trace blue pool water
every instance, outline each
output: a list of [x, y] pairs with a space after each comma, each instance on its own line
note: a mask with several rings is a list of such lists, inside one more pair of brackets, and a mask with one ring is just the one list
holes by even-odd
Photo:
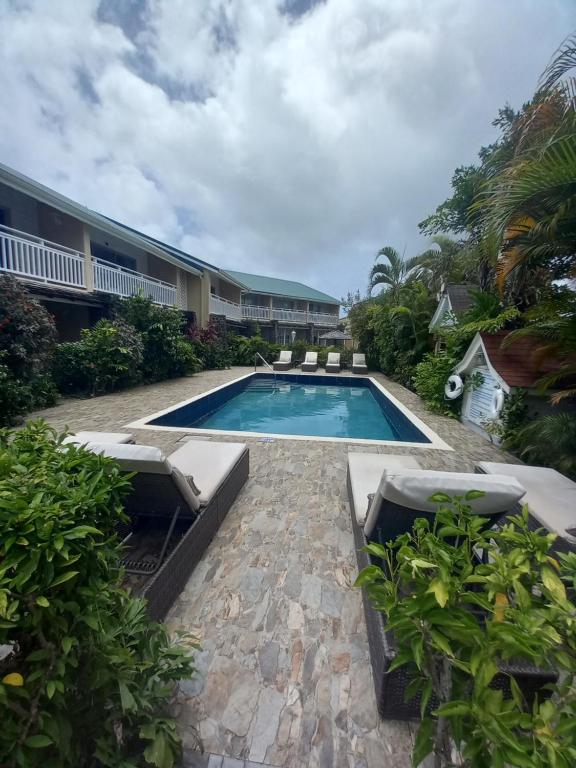
[[164, 426], [289, 435], [313, 436], [427, 443], [432, 442], [368, 379], [327, 376], [309, 376], [297, 374], [278, 374], [275, 380], [272, 374], [255, 374], [172, 410], [148, 423], [158, 426]]

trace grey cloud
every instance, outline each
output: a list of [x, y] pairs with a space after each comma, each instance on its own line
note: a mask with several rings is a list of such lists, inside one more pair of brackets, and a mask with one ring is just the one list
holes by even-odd
[[377, 249], [386, 243], [411, 253], [427, 244], [418, 236], [417, 223], [447, 195], [454, 167], [473, 161], [477, 150], [496, 136], [490, 122], [506, 101], [517, 107], [530, 96], [549, 57], [576, 20], [573, 1], [490, 0], [339, 0], [256, 3], [246, 0], [150, 0], [146, 3], [78, 3], [68, 0], [50, 5], [36, 0], [29, 9], [0, 7], [0, 25], [4, 31], [0, 55], [4, 84], [0, 97], [0, 159], [94, 208], [224, 266], [301, 279], [337, 295], [364, 283]]

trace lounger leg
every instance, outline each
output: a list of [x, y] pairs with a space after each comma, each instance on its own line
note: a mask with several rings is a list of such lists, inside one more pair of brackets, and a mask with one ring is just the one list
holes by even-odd
[[165, 538], [163, 544], [156, 566], [152, 569], [132, 568], [126, 567], [125, 569], [126, 573], [133, 574], [148, 575], [152, 575], [158, 571], [161, 566], [176, 523], [181, 510], [181, 506], [177, 506], [171, 520], [170, 525]]

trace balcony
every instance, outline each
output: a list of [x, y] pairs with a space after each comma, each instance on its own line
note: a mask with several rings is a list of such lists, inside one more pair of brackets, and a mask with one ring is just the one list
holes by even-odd
[[176, 286], [152, 277], [146, 276], [140, 273], [111, 263], [100, 259], [93, 259], [94, 290], [125, 297], [141, 294], [152, 299], [154, 303], [171, 306], [176, 306]]
[[270, 309], [268, 306], [242, 305], [242, 317], [246, 319], [261, 320], [270, 320]]
[[87, 272], [91, 271], [90, 277], [95, 291], [126, 297], [142, 293], [156, 303], [175, 307], [177, 298], [176, 286], [132, 270], [98, 259], [87, 262], [84, 254], [67, 247], [0, 225], [0, 270], [28, 280], [78, 289], [88, 289]]
[[269, 307], [262, 306], [246, 305], [242, 305], [242, 316], [244, 319], [261, 320], [276, 320], [283, 323], [300, 324], [312, 324], [327, 327], [336, 327], [338, 322], [338, 315], [334, 314], [309, 312], [302, 310], [292, 310], [273, 308], [271, 311]]
[[242, 310], [241, 305], [219, 296], [212, 294], [210, 297], [210, 314], [219, 315], [224, 315], [227, 319], [241, 321], [242, 317]]
[[0, 226], [0, 270], [10, 273], [23, 278], [46, 283], [51, 283], [76, 288], [86, 288], [85, 258], [83, 254], [74, 250], [4, 226]]

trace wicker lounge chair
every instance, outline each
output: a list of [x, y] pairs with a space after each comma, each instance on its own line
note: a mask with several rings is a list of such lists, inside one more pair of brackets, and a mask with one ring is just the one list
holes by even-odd
[[[526, 494], [521, 503], [528, 505], [530, 515], [529, 522], [532, 529], [543, 528], [558, 535], [553, 547], [556, 551], [576, 551], [576, 483], [552, 468], [489, 462], [479, 462], [475, 468], [477, 472], [490, 475], [496, 473], [515, 477], [526, 489]], [[517, 504], [518, 511], [521, 504]]]
[[279, 359], [273, 363], [273, 369], [277, 371], [284, 371], [289, 370], [292, 366], [292, 351], [288, 351], [282, 350], [279, 355]]
[[315, 372], [318, 367], [317, 356], [318, 358], [318, 353], [309, 351], [305, 355], [305, 359], [301, 365], [301, 370], [304, 372]]
[[366, 363], [364, 354], [356, 353], [353, 356], [352, 372], [355, 374], [363, 374], [367, 373], [368, 369]]
[[131, 444], [135, 442], [133, 435], [128, 433], [110, 432], [86, 431], [82, 431], [68, 436], [63, 440], [63, 444], [85, 444], [94, 442], [98, 443], [115, 444]]
[[[400, 525], [407, 531], [415, 518], [426, 516], [427, 512], [410, 510], [393, 500], [384, 498], [377, 500], [382, 490], [389, 495], [384, 486], [383, 473], [404, 473], [412, 475], [420, 471], [420, 466], [415, 457], [379, 454], [350, 453], [348, 459], [348, 474], [347, 479], [353, 532], [359, 570], [373, 563], [373, 558], [362, 549], [370, 541], [386, 538], [389, 531], [393, 535]], [[405, 701], [405, 693], [410, 679], [404, 667], [388, 671], [397, 654], [394, 636], [386, 627], [384, 615], [375, 610], [366, 592], [362, 590], [373, 677], [378, 709], [381, 716], [387, 719], [411, 719], [420, 717], [420, 702], [418, 697]], [[512, 673], [529, 702], [545, 684], [554, 682], [558, 676], [552, 671], [540, 670], [524, 664], [520, 666], [511, 662], [494, 680], [493, 684], [498, 687], [506, 688], [508, 683], [507, 673]], [[374, 504], [380, 504], [377, 519], [369, 521], [369, 512], [374, 511]], [[374, 523], [373, 535], [366, 535], [365, 523]], [[444, 489], [442, 480], [446, 481], [446, 475], [455, 473], [436, 473], [443, 475], [436, 490]], [[521, 487], [517, 483], [509, 487], [517, 489], [511, 494], [521, 494]], [[434, 707], [436, 702], [430, 701], [430, 708]]]
[[326, 365], [325, 367], [326, 373], [339, 373], [341, 369], [340, 360], [340, 353], [330, 352], [332, 353], [328, 353]]
[[[125, 509], [132, 521], [131, 530], [125, 540], [129, 548], [125, 558], [127, 572], [149, 577], [140, 580], [136, 591], [148, 599], [148, 613], [152, 618], [161, 620], [185, 585], [192, 571], [202, 556], [225, 517], [248, 476], [249, 468], [249, 452], [246, 444], [190, 440], [167, 458], [160, 449], [148, 446], [113, 445], [90, 443], [87, 448], [115, 459], [123, 470], [136, 473], [132, 479], [132, 490], [125, 502]], [[153, 538], [155, 549], [152, 556], [142, 554], [142, 540]]]

